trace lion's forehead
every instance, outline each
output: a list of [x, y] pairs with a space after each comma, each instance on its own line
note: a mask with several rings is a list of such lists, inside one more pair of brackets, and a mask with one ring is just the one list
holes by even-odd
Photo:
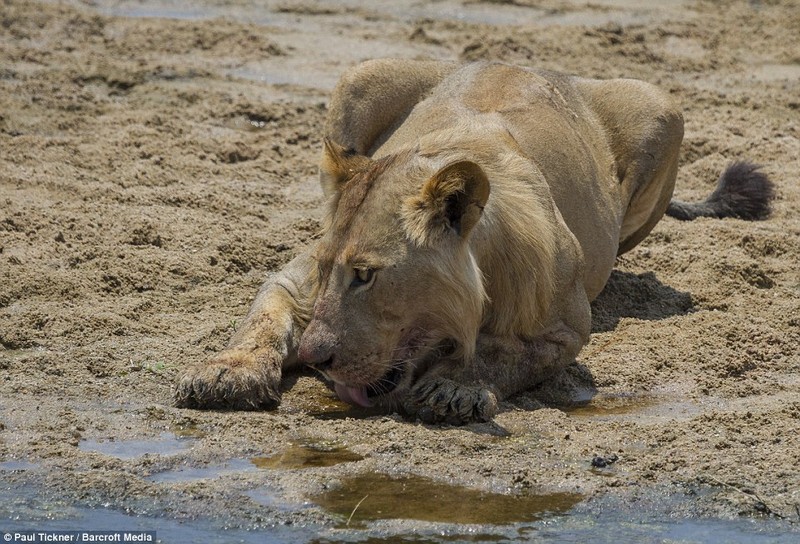
[[[387, 198], [391, 192], [391, 185], [383, 182], [390, 170], [395, 170], [410, 158], [408, 153], [400, 153], [391, 155], [371, 161], [370, 165], [364, 170], [354, 173], [350, 179], [343, 185], [333, 217], [333, 227], [342, 232], [349, 230], [348, 226], [361, 214], [365, 203], [378, 204], [379, 208], [386, 204], [391, 204], [391, 199]], [[369, 211], [374, 214], [374, 209]]]
[[343, 187], [326, 233], [317, 249], [317, 259], [322, 270], [330, 271], [335, 264], [381, 267], [388, 261], [395, 259], [405, 239], [400, 218], [400, 210], [404, 193], [412, 186], [401, 163], [409, 158], [407, 153], [378, 159], [366, 170], [356, 173]]
[[335, 265], [348, 267], [381, 269], [396, 264], [403, 259], [407, 252], [407, 241], [403, 231], [396, 225], [390, 224], [392, 220], [388, 219], [380, 225], [357, 221], [345, 232], [332, 233], [318, 245], [316, 257], [320, 267], [320, 272], [327, 276]]

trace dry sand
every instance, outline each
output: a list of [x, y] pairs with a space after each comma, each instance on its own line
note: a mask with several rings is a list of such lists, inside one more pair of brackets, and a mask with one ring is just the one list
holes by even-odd
[[[358, 531], [334, 529], [345, 520], [319, 494], [347, 485], [374, 490], [393, 485], [375, 474], [416, 481], [455, 484], [508, 497], [545, 497], [544, 509], [563, 511], [582, 499], [576, 510], [601, 518], [613, 511], [660, 519], [738, 519], [788, 532], [798, 531], [800, 496], [800, 6], [795, 1], [707, 2], [568, 1], [388, 2], [127, 1], [45, 2], [5, 0], [0, 5], [0, 523], [43, 523], [97, 510], [156, 516], [162, 525], [191, 519], [194, 527], [298, 527], [297, 540], [321, 530], [329, 538], [361, 538]], [[569, 373], [581, 389], [552, 384], [504, 403], [495, 423], [458, 428], [425, 426], [398, 416], [347, 410], [312, 374], [290, 377], [278, 412], [246, 413], [180, 410], [170, 406], [175, 382], [183, 367], [219, 351], [245, 312], [265, 274], [283, 265], [317, 234], [322, 198], [314, 177], [328, 92], [343, 69], [367, 58], [385, 56], [499, 60], [597, 77], [636, 77], [665, 87], [683, 104], [686, 128], [676, 195], [685, 201], [706, 196], [726, 162], [743, 157], [762, 164], [777, 186], [775, 212], [768, 221], [700, 220], [688, 224], [665, 218], [639, 247], [621, 258], [606, 290], [594, 304], [594, 335]], [[590, 465], [595, 455], [617, 461], [602, 469]], [[372, 531], [408, 531], [381, 521]], [[476, 521], [466, 516], [436, 521]], [[180, 477], [205, 467], [197, 478]]]

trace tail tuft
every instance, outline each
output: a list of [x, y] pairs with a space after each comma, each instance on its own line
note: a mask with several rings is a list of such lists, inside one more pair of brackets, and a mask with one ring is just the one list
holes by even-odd
[[761, 166], [745, 161], [738, 161], [730, 164], [721, 175], [714, 191], [705, 201], [697, 203], [688, 203], [672, 200], [665, 214], [680, 220], [692, 220], [698, 217], [712, 217], [717, 218], [732, 217], [747, 220], [764, 220], [771, 214], [771, 203], [775, 196], [773, 183], [766, 174], [760, 170]]

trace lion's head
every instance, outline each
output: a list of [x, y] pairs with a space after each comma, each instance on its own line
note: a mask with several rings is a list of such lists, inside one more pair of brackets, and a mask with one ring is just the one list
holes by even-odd
[[341, 399], [361, 406], [400, 398], [426, 368], [426, 360], [446, 352], [469, 358], [474, 350], [486, 296], [480, 271], [470, 250], [469, 239], [489, 196], [489, 183], [483, 171], [476, 163], [456, 157], [429, 156], [412, 150], [374, 160], [350, 152], [327, 140], [320, 171], [321, 184], [331, 200], [329, 218], [315, 255], [319, 269], [319, 290], [311, 318], [300, 343], [299, 358], [331, 378]]

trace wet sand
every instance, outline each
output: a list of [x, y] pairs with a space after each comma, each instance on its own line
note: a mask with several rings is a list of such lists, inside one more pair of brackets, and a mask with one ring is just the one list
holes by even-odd
[[[798, 2], [641, 2], [634, 0], [515, 2], [317, 2], [37, 2], [9, 0], [0, 7], [0, 532], [8, 527], [104, 528], [102, 524], [156, 527], [168, 542], [212, 535], [224, 539], [350, 541], [418, 533], [429, 539], [590, 535], [600, 541], [693, 538], [704, 543], [728, 534], [733, 541], [779, 542], [798, 537], [800, 488], [800, 55], [797, 48]], [[703, 198], [729, 160], [747, 159], [760, 163], [778, 186], [773, 218], [761, 223], [734, 220], [662, 221], [641, 245], [620, 259], [609, 285], [593, 306], [593, 337], [566, 376], [504, 403], [494, 423], [455, 428], [422, 425], [393, 414], [347, 408], [312, 373], [287, 377], [283, 405], [275, 412], [246, 413], [182, 410], [170, 406], [175, 383], [183, 368], [221, 349], [249, 306], [265, 274], [282, 266], [317, 235], [321, 213], [316, 167], [328, 94], [341, 71], [363, 59], [385, 56], [468, 60], [491, 59], [596, 77], [635, 77], [660, 85], [682, 102], [686, 124], [676, 196], [684, 200]], [[422, 499], [456, 500], [446, 516]], [[488, 512], [461, 512], [458, 503], [486, 503]], [[400, 496], [409, 493], [391, 512], [380, 498]]]

